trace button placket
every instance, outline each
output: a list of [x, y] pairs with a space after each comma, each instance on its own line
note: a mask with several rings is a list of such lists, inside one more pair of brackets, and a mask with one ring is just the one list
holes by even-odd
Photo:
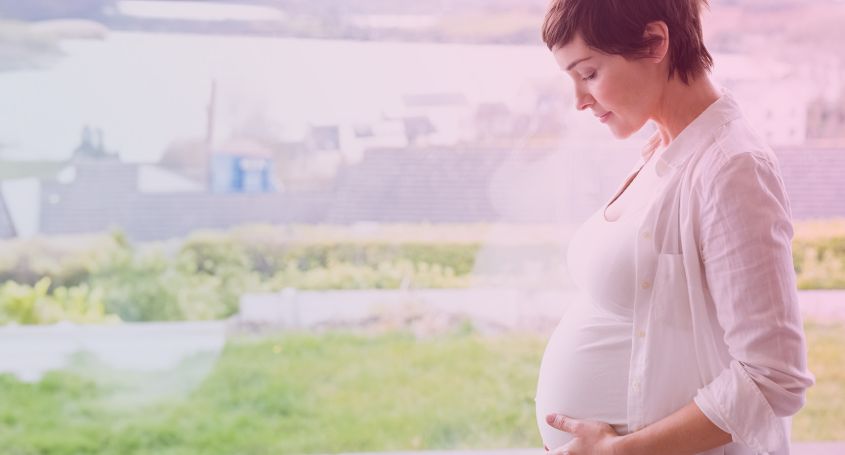
[[646, 367], [645, 362], [645, 329], [648, 324], [648, 316], [650, 312], [651, 302], [649, 289], [652, 285], [650, 280], [654, 272], [651, 257], [654, 252], [650, 242], [653, 236], [653, 231], [646, 229], [640, 232], [639, 236], [641, 240], [636, 245], [637, 274], [639, 279], [638, 290], [634, 296], [634, 321], [631, 360], [629, 372], [629, 390], [627, 403], [628, 417], [630, 428], [637, 429], [643, 427], [643, 418], [645, 407], [644, 399], [641, 389]]

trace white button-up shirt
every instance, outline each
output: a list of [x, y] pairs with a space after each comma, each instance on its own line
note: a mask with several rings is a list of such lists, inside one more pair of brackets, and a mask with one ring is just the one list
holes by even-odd
[[646, 215], [636, 246], [636, 270], [638, 286], [634, 299], [634, 321], [628, 401], [628, 428], [634, 432], [675, 412], [693, 400], [714, 424], [731, 435], [734, 441], [705, 454], [788, 454], [791, 417], [804, 405], [805, 391], [816, 381], [807, 368], [805, 339], [798, 305], [791, 247], [792, 236], [791, 211], [774, 153], [753, 132], [730, 93], [725, 92], [656, 156], [656, 168], [664, 185]]

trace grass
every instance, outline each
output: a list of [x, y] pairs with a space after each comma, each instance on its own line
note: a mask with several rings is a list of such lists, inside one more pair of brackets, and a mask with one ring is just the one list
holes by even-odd
[[810, 370], [816, 377], [816, 385], [809, 389], [805, 406], [793, 420], [793, 440], [804, 441], [845, 440], [845, 326], [833, 324], [819, 324], [807, 323], [805, 327], [809, 349], [808, 361]]
[[[421, 341], [404, 332], [371, 336], [337, 333], [319, 335], [293, 334], [272, 338], [231, 340], [218, 359], [211, 359], [214, 368], [190, 390], [177, 388], [160, 395], [142, 393], [145, 386], [155, 390], [162, 381], [173, 383], [197, 370], [189, 363], [168, 374], [122, 381], [118, 376], [90, 373], [98, 369], [89, 366], [50, 374], [35, 384], [22, 383], [9, 376], [0, 376], [0, 444], [4, 454], [198, 454], [278, 454], [433, 449], [526, 447], [540, 445], [534, 418], [533, 393], [545, 337], [535, 334], [514, 334], [486, 337], [464, 330]], [[819, 383], [809, 392], [807, 406], [794, 420], [793, 440], [845, 440], [845, 327], [807, 325], [811, 367]]]

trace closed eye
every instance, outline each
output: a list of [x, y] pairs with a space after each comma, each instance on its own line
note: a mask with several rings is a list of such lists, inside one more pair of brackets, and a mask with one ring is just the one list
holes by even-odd
[[587, 81], [591, 80], [595, 78], [597, 73], [595, 72], [594, 72], [587, 76], [582, 78], [582, 80]]

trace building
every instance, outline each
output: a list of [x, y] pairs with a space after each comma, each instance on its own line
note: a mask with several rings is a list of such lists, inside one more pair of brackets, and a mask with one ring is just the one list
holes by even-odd
[[808, 139], [817, 141], [821, 140], [840, 139], [845, 144], [845, 86], [840, 95], [835, 99], [829, 100], [823, 97], [818, 97], [812, 100], [808, 107], [807, 118], [807, 133]]
[[[245, 224], [348, 224], [360, 222], [395, 223], [578, 223], [608, 200], [624, 179], [625, 168], [607, 165], [620, 151], [591, 146], [588, 154], [576, 144], [563, 152], [558, 148], [515, 151], [503, 148], [454, 149], [446, 148], [368, 150], [358, 163], [344, 164], [328, 187], [310, 190], [275, 192], [215, 192], [159, 168], [110, 160], [77, 160], [53, 178], [3, 183], [0, 193], [0, 237], [94, 233], [119, 228], [134, 241], [160, 240], [184, 236], [197, 229], [226, 229]], [[794, 220], [845, 217], [845, 148], [776, 147]]]
[[17, 234], [11, 215], [6, 205], [5, 198], [2, 191], [0, 191], [0, 239], [15, 238]]
[[274, 161], [272, 151], [257, 143], [250, 141], [230, 141], [214, 149], [211, 159], [211, 190], [216, 193], [267, 193], [276, 191], [276, 184], [273, 177], [274, 167]]

